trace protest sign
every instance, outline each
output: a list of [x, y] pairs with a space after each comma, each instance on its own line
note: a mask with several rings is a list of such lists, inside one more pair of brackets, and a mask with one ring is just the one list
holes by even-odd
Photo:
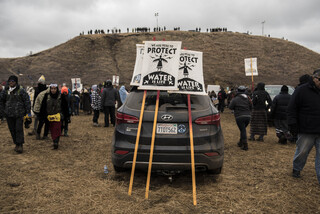
[[248, 76], [258, 76], [257, 63], [257, 58], [247, 58], [243, 61], [245, 61], [245, 75]]
[[170, 91], [170, 93], [178, 93], [191, 94], [206, 95], [204, 84], [203, 72], [202, 53], [202, 52], [193, 51], [189, 50], [181, 50], [180, 57], [179, 57], [178, 80], [178, 91]]
[[134, 70], [132, 78], [130, 85], [133, 86], [139, 86], [140, 84], [141, 77], [142, 63], [144, 51], [144, 45], [142, 44], [136, 44], [136, 59], [135, 63]]
[[112, 84], [112, 85], [117, 86], [119, 86], [119, 76], [117, 75], [113, 75]]
[[141, 73], [141, 80], [139, 89], [150, 90], [177, 90], [177, 78], [178, 72], [181, 43], [180, 41], [146, 41], [144, 48], [143, 63]]
[[79, 78], [71, 78], [72, 86], [72, 91], [76, 91], [75, 90], [79, 92], [81, 92], [82, 88], [81, 79]]

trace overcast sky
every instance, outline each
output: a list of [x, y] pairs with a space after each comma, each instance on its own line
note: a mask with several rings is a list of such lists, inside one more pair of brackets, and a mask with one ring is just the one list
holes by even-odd
[[[206, 32], [206, 28], [227, 27], [228, 31], [239, 32], [249, 32], [253, 35], [261, 35], [264, 28], [264, 34], [277, 38], [284, 38], [306, 47], [320, 54], [320, 0], [213, 0], [97, 0], [0, 0], [0, 58], [19, 57], [42, 51], [65, 42], [77, 36], [83, 31], [86, 35], [88, 30], [117, 28], [126, 33], [126, 28], [143, 27], [149, 27], [153, 29], [157, 24], [162, 27], [166, 25], [166, 29], [171, 30], [175, 27], [180, 27], [181, 30], [191, 30], [201, 26], [201, 31]], [[157, 18], [154, 14], [159, 13]]]

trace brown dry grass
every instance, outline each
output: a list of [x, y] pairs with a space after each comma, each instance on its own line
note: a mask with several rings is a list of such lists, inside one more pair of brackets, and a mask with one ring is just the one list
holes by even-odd
[[[246, 152], [239, 149], [236, 144], [239, 133], [234, 121], [233, 115], [227, 110], [222, 116], [222, 124], [225, 140], [225, 160], [223, 172], [220, 176], [216, 177], [201, 173], [197, 173], [197, 206], [192, 206], [192, 188], [191, 173], [186, 173], [175, 176], [172, 185], [165, 176], [152, 175], [150, 187], [149, 200], [144, 199], [146, 176], [145, 172], [136, 172], [132, 196], [127, 195], [130, 177], [130, 172], [124, 173], [115, 173], [112, 167], [110, 155], [111, 139], [114, 128], [92, 127], [92, 116], [82, 115], [77, 117], [73, 117], [70, 126], [70, 137], [61, 139], [59, 150], [52, 150], [52, 141], [36, 141], [34, 136], [26, 136], [25, 151], [21, 156], [12, 151], [14, 147], [6, 123], [0, 125], [1, 140], [0, 149], [0, 213], [320, 213], [320, 187], [317, 183], [314, 167], [315, 151], [311, 152], [307, 163], [302, 173], [302, 179], [295, 179], [291, 177], [292, 162], [295, 146], [291, 144], [285, 145], [277, 145], [274, 128], [269, 128], [268, 135], [263, 143], [249, 142], [249, 150]], [[103, 168], [106, 163], [109, 169], [109, 174], [103, 174]]]

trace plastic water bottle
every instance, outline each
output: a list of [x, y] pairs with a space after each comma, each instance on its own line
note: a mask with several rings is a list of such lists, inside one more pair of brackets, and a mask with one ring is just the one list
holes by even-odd
[[107, 174], [108, 174], [109, 170], [108, 172], [108, 169], [106, 164], [104, 167], [104, 173]]

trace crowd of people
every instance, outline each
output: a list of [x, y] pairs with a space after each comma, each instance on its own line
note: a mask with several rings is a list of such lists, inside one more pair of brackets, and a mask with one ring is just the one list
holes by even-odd
[[[294, 155], [292, 176], [298, 178], [306, 163], [309, 153], [314, 145], [316, 149], [315, 167], [318, 180], [320, 185], [320, 69], [316, 69], [312, 75], [304, 75], [299, 79], [300, 83], [291, 96], [288, 92], [288, 87], [283, 85], [279, 94], [272, 101], [263, 82], [258, 83], [253, 93], [243, 85], [233, 89], [227, 94], [222, 86], [218, 93], [213, 92], [209, 95], [219, 111], [223, 113], [226, 106], [231, 110], [235, 117], [236, 124], [241, 132], [237, 145], [243, 150], [248, 150], [248, 140], [263, 142], [268, 130], [267, 111], [271, 109], [271, 115], [273, 119], [276, 132], [280, 144], [285, 144], [289, 141], [296, 144], [296, 150]], [[56, 82], [46, 86], [44, 75], [39, 78], [37, 87], [34, 87], [33, 102], [30, 101], [30, 97], [24, 88], [19, 85], [17, 76], [10, 76], [4, 89], [0, 88], [0, 122], [5, 118], [15, 146], [14, 150], [18, 153], [23, 153], [24, 136], [23, 127], [30, 123], [31, 111], [35, 114], [33, 128], [28, 134], [35, 135], [37, 140], [47, 139], [50, 131], [54, 149], [58, 149], [60, 136], [68, 136], [68, 125], [71, 121], [71, 115], [79, 115], [79, 107], [86, 114], [93, 114], [93, 126], [98, 127], [98, 123], [100, 112], [104, 112], [104, 127], [115, 126], [116, 122], [115, 114], [117, 105], [119, 107], [124, 103], [128, 93], [124, 85], [118, 90], [113, 87], [111, 80], [107, 80], [103, 84], [93, 85], [88, 89], [84, 89], [80, 94], [77, 90], [71, 91], [65, 83], [60, 90]], [[250, 123], [250, 135], [248, 138], [246, 128]], [[43, 138], [40, 137], [44, 125]]]
[[[81, 91], [81, 93], [76, 90], [72, 92], [64, 83], [60, 90], [57, 83], [53, 83], [46, 85], [44, 75], [40, 77], [37, 85], [30, 96], [24, 88], [18, 84], [18, 76], [10, 76], [4, 89], [0, 91], [0, 121], [6, 120], [15, 146], [14, 150], [18, 153], [23, 153], [24, 135], [23, 126], [29, 127], [32, 116], [30, 112], [34, 113], [33, 129], [27, 135], [35, 135], [36, 140], [45, 140], [49, 139], [48, 135], [50, 132], [53, 143], [53, 149], [58, 149], [61, 136], [68, 137], [68, 125], [71, 121], [71, 116], [75, 116], [79, 115], [79, 109], [82, 109], [83, 113], [89, 115], [93, 113], [93, 126], [98, 127], [99, 125], [98, 121], [100, 112], [105, 113], [104, 123], [104, 127], [109, 127], [109, 122], [115, 127], [115, 106], [120, 107], [125, 100], [128, 93], [125, 88], [125, 86], [121, 86], [120, 91], [113, 87], [111, 80], [108, 80], [102, 84], [94, 85], [88, 89], [86, 88]], [[43, 133], [41, 138], [42, 129]], [[33, 101], [31, 102], [31, 97]]]
[[[97, 29], [93, 31], [92, 29], [87, 31], [88, 36], [89, 35], [96, 34], [103, 34], [107, 33], [107, 34], [111, 33], [114, 34], [121, 33], [121, 29], [115, 28], [111, 29], [104, 30], [102, 29]], [[150, 27], [137, 27], [135, 28], [131, 28], [131, 32], [129, 28], [128, 27], [126, 32], [128, 33], [133, 32], [131, 33], [147, 32], [151, 32], [151, 31]], [[206, 30], [207, 34], [209, 32], [227, 32], [227, 28], [222, 28], [218, 27], [220, 28], [207, 28]], [[162, 26], [164, 27], [155, 27], [153, 28], [153, 32], [167, 31], [165, 30], [167, 30], [166, 26]], [[195, 32], [201, 32], [201, 27], [196, 27]], [[176, 31], [180, 31], [180, 27], [173, 27], [173, 30]], [[82, 35], [85, 35], [84, 31], [83, 31], [79, 33], [80, 37]]]
[[[227, 101], [227, 105], [234, 115], [236, 123], [240, 132], [240, 138], [237, 144], [242, 150], [248, 150], [248, 141], [258, 141], [263, 142], [268, 130], [268, 110], [271, 109], [269, 116], [272, 117], [278, 139], [278, 143], [285, 144], [289, 141], [296, 144], [296, 149], [293, 160], [293, 167], [292, 176], [298, 178], [306, 163], [309, 153], [314, 145], [316, 150], [315, 168], [319, 184], [320, 184], [320, 92], [320, 69], [316, 69], [311, 76], [307, 74], [300, 77], [300, 82], [291, 96], [288, 92], [288, 86], [284, 85], [281, 88], [280, 93], [271, 100], [270, 96], [266, 90], [263, 82], [258, 83], [254, 91], [252, 92], [244, 86], [239, 86], [236, 90], [232, 90], [227, 94], [222, 86], [217, 95], [214, 91], [210, 95], [211, 99], [217, 107], [220, 113], [223, 113]], [[250, 123], [250, 136], [248, 139], [246, 128]]]

